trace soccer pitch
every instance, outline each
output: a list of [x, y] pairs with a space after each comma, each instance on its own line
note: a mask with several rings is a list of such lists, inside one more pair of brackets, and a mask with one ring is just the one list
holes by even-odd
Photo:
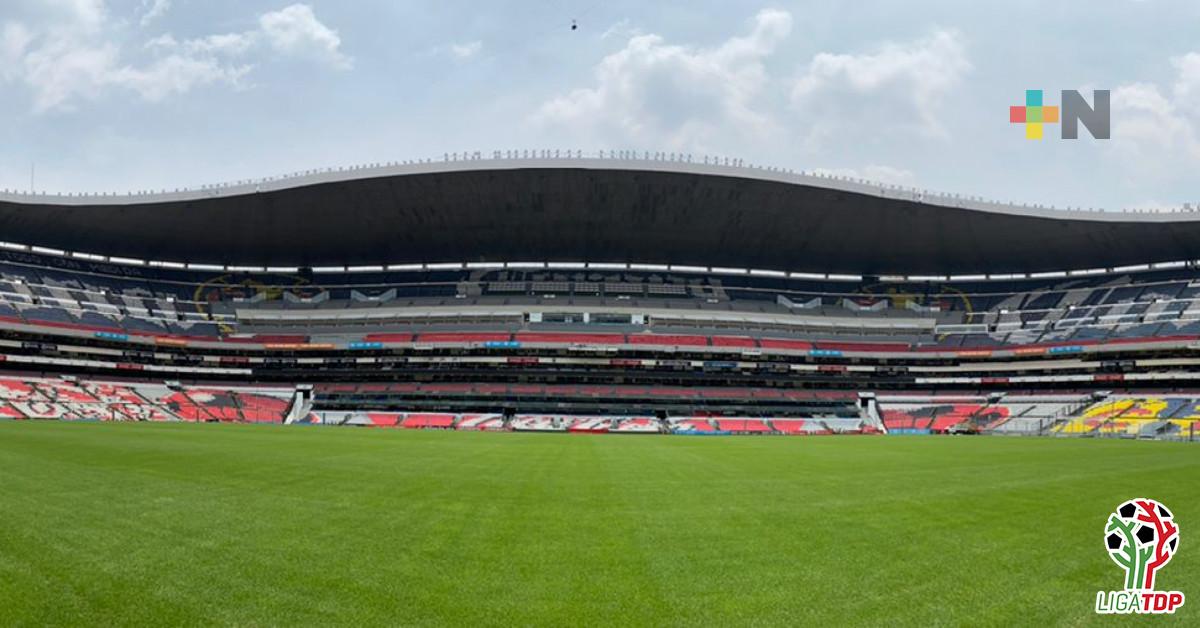
[[1180, 551], [1160, 575], [1160, 589], [1180, 589], [1193, 599], [1173, 616], [1140, 619], [1195, 626], [1200, 612], [1200, 447], [1185, 443], [962, 437], [666, 437], [430, 432], [227, 425], [4, 423], [0, 423], [0, 624], [485, 624], [784, 625], [907, 624], [1033, 625], [1128, 622], [1093, 615], [1096, 591], [1122, 588], [1122, 572], [1105, 553], [1103, 528], [1109, 512], [1130, 497], [1155, 497], [1172, 508], [1181, 529]]

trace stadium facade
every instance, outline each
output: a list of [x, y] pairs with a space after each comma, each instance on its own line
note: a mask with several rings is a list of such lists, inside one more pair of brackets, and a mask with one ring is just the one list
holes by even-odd
[[1085, 212], [1020, 206], [710, 160], [691, 161], [621, 153], [594, 157], [546, 152], [355, 168], [185, 191], [115, 196], [0, 196], [0, 417], [103, 420], [231, 420], [476, 429], [775, 434], [973, 432], [1191, 439], [1200, 422], [1200, 300], [1200, 212]]

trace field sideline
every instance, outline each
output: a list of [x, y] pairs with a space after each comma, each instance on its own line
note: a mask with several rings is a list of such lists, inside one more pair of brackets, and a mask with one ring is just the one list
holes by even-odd
[[1197, 625], [1200, 612], [1200, 447], [1185, 443], [967, 437], [664, 437], [467, 433], [262, 426], [0, 422], [0, 624], [551, 624], [726, 625], [759, 624], [1018, 625], [1126, 623], [1130, 618], [1102, 620], [1092, 613], [1095, 591], [1121, 588], [1123, 574], [1104, 552], [1102, 527], [1109, 512], [1128, 497], [1156, 497], [1172, 508], [1181, 529], [1180, 551], [1160, 575], [1159, 589], [1182, 589], [1190, 599], [1175, 617], [1147, 618], [1156, 623]]

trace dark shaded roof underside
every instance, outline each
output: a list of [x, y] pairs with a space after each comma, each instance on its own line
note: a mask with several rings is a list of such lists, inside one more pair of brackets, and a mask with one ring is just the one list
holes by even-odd
[[949, 274], [1027, 272], [1109, 267], [1200, 258], [1200, 221], [1095, 220], [1036, 217], [948, 207], [818, 187], [740, 177], [623, 169], [531, 168], [437, 172], [342, 181], [245, 195], [156, 203], [62, 206], [0, 202], [0, 240], [112, 256], [200, 263], [290, 266], [314, 266], [489, 261], [629, 262], [865, 274]]

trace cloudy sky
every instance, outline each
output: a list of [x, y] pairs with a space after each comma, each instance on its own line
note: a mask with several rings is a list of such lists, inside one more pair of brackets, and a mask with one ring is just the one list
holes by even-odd
[[[0, 15], [0, 188], [27, 188], [34, 163], [37, 189], [66, 192], [171, 188], [278, 174], [307, 168], [430, 157], [453, 151], [533, 148], [658, 150], [727, 155], [779, 167], [825, 171], [1001, 200], [1105, 208], [1171, 206], [1200, 200], [1200, 2], [1159, 0], [771, 2], [646, 2], [642, 0], [470, 0], [2, 0]], [[1042, 142], [1029, 141], [1007, 118], [1009, 105], [1021, 104], [1026, 88], [1043, 88], [1051, 105], [1063, 89], [1112, 89], [1112, 140], [1060, 140], [1056, 125]]]

